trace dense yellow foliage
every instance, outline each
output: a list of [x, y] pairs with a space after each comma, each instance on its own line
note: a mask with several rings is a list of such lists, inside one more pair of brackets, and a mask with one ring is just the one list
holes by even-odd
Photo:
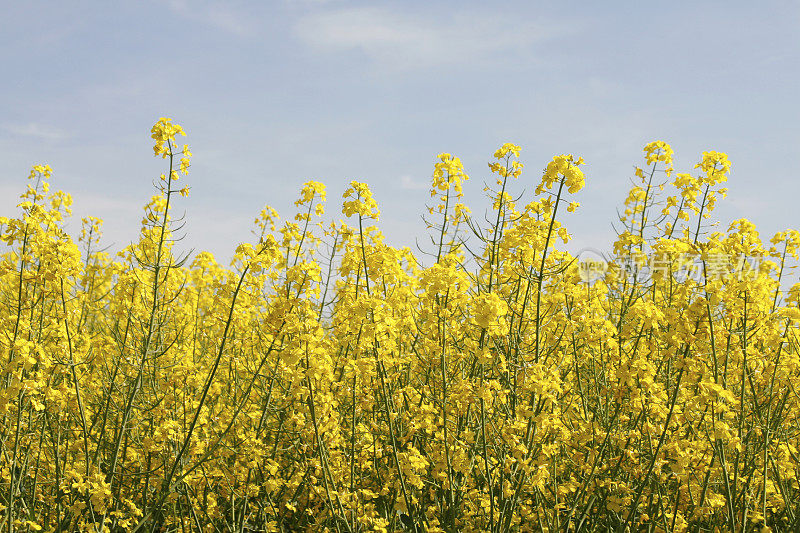
[[[87, 218], [77, 242], [62, 229], [72, 203], [68, 194], [50, 191], [51, 168], [34, 166], [16, 218], [0, 218], [4, 252], [0, 266], [0, 525], [1, 531], [613, 531], [800, 530], [798, 291], [780, 288], [800, 244], [798, 232], [786, 231], [763, 244], [752, 224], [742, 219], [717, 232], [705, 222], [720, 196], [731, 165], [724, 153], [704, 152], [696, 175], [672, 172], [672, 148], [660, 141], [648, 144], [621, 216], [616, 256], [631, 259], [632, 270], [601, 268], [595, 281], [562, 246], [570, 237], [556, 216], [579, 205], [570, 196], [585, 185], [580, 157], [557, 155], [539, 176], [524, 177], [519, 146], [505, 144], [493, 155], [489, 216], [472, 218], [461, 188], [467, 175], [458, 157], [441, 153], [435, 164], [428, 216], [432, 244], [418, 254], [386, 245], [377, 225], [379, 206], [366, 184], [352, 182], [343, 197], [344, 221], [323, 225], [325, 186], [307, 182], [296, 204], [299, 214], [284, 223], [269, 206], [255, 219], [257, 240], [237, 247], [231, 266], [219, 265], [208, 252], [186, 259], [173, 252], [176, 221], [170, 214], [190, 165], [189, 147], [175, 144], [183, 129], [164, 118], [153, 127], [154, 151], [168, 165], [143, 216], [140, 238], [113, 258], [99, 250], [100, 220]], [[536, 190], [536, 198], [522, 206], [521, 190]], [[692, 264], [704, 275], [681, 275]]]

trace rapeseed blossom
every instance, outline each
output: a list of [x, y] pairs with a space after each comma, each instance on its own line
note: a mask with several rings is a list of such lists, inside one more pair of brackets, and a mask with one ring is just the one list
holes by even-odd
[[541, 178], [528, 178], [518, 145], [503, 143], [490, 161], [489, 212], [473, 218], [463, 188], [468, 175], [460, 158], [443, 152], [434, 160], [428, 222], [433, 251], [389, 246], [378, 226], [380, 207], [366, 183], [351, 181], [343, 195], [342, 213], [349, 221], [323, 222], [328, 190], [317, 180], [301, 186], [294, 216], [282, 218], [268, 205], [254, 218], [254, 240], [238, 243], [228, 267], [206, 251], [187, 258], [175, 250], [175, 203], [190, 190], [172, 183], [187, 176], [193, 154], [175, 141], [186, 132], [170, 119], [160, 118], [151, 131], [155, 154], [164, 159], [163, 177], [145, 208], [138, 239], [114, 257], [104, 251], [101, 219], [85, 217], [76, 240], [68, 232], [72, 197], [49, 186], [56, 173], [47, 165], [34, 165], [14, 217], [0, 217], [0, 380], [0, 524], [5, 531], [328, 531], [504, 532], [518, 531], [796, 531], [800, 526], [800, 348], [800, 284], [794, 283], [792, 264], [800, 255], [800, 233], [790, 228], [763, 241], [754, 224], [743, 218], [721, 227], [709, 222], [732, 165], [723, 152], [704, 152], [694, 171], [673, 173], [673, 148], [662, 140], [648, 143], [621, 211], [613, 258], [588, 281], [578, 259], [563, 247], [570, 237], [566, 223], [586, 182], [581, 158], [565, 153], [547, 162]]

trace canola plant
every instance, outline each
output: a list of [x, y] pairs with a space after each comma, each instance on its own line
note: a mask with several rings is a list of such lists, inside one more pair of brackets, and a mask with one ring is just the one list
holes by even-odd
[[[800, 361], [798, 357], [799, 285], [792, 286], [790, 263], [799, 256], [800, 234], [790, 229], [763, 243], [752, 223], [737, 219], [723, 232], [708, 224], [731, 166], [725, 153], [706, 152], [691, 173], [674, 172], [671, 146], [660, 141], [648, 144], [620, 216], [613, 260], [588, 267], [564, 248], [571, 235], [557, 218], [580, 207], [573, 197], [584, 185], [583, 160], [568, 154], [553, 158], [540, 175], [523, 174], [519, 147], [507, 142], [492, 157], [488, 217], [472, 217], [461, 186], [468, 176], [458, 157], [441, 153], [435, 163], [427, 219], [431, 243], [425, 254], [386, 245], [379, 229], [379, 207], [366, 183], [352, 182], [344, 194], [341, 220], [325, 223], [326, 188], [319, 181], [304, 184], [293, 217], [284, 221], [268, 206], [256, 217], [254, 242], [239, 245], [229, 266], [204, 252], [188, 258], [176, 252], [174, 209], [190, 189], [184, 185], [192, 157], [181, 127], [164, 117], [152, 128], [155, 155], [165, 160], [156, 195], [146, 204], [139, 238], [113, 257], [101, 250], [101, 220], [87, 217], [76, 240], [64, 230], [72, 198], [50, 187], [51, 167], [34, 166], [16, 216], [0, 218], [0, 382], [0, 531], [214, 532], [297, 531], [361, 532], [800, 531]], [[534, 197], [521, 201], [521, 181], [536, 184]]]

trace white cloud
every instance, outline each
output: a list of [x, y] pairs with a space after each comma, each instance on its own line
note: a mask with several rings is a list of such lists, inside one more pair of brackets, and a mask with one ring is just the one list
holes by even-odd
[[239, 37], [250, 37], [257, 31], [253, 23], [253, 19], [249, 18], [246, 14], [241, 13], [225, 2], [210, 2], [194, 0], [168, 0], [167, 4], [170, 10], [180, 16], [199, 21]]
[[406, 175], [402, 175], [400, 182], [400, 187], [405, 190], [422, 190], [430, 188], [430, 184], [425, 182], [421, 182], [416, 180], [410, 176]]
[[519, 19], [511, 22], [507, 17], [484, 12], [462, 12], [446, 17], [414, 16], [379, 7], [363, 7], [314, 12], [301, 18], [295, 26], [296, 35], [310, 47], [323, 51], [359, 50], [381, 65], [398, 68], [434, 67], [448, 65], [473, 65], [480, 62], [502, 59], [507, 55], [527, 54], [534, 44], [571, 31], [568, 27]]
[[3, 123], [1, 127], [4, 131], [11, 135], [19, 137], [31, 137], [43, 140], [61, 140], [68, 136], [62, 131], [52, 126], [45, 124], [31, 122], [24, 124]]

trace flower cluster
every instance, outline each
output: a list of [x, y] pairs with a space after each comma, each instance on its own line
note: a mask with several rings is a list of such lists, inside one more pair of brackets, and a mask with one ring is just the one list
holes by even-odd
[[583, 173], [578, 166], [584, 163], [582, 158], [575, 159], [572, 154], [555, 156], [552, 161], [548, 163], [544, 172], [541, 183], [537, 186], [536, 193], [540, 194], [544, 191], [551, 189], [556, 182], [561, 183], [568, 188], [569, 193], [576, 193], [585, 186], [585, 178]]
[[350, 185], [343, 195], [343, 199], [347, 200], [343, 203], [343, 214], [348, 217], [357, 214], [361, 217], [378, 220], [380, 215], [377, 203], [373, 197], [372, 193], [367, 184], [351, 180]]
[[508, 308], [506, 302], [500, 298], [497, 294], [493, 293], [479, 295], [475, 300], [474, 321], [481, 328], [487, 329], [496, 324], [498, 319], [508, 314]]
[[151, 136], [155, 141], [154, 149], [155, 155], [159, 155], [166, 158], [172, 155], [173, 147], [176, 143], [176, 135], [186, 135], [182, 127], [178, 124], [174, 124], [170, 118], [162, 117], [157, 122], [151, 129]]
[[659, 161], [664, 163], [669, 167], [672, 163], [674, 152], [670, 145], [663, 141], [658, 140], [649, 143], [645, 145], [644, 149], [647, 164], [653, 164]]

